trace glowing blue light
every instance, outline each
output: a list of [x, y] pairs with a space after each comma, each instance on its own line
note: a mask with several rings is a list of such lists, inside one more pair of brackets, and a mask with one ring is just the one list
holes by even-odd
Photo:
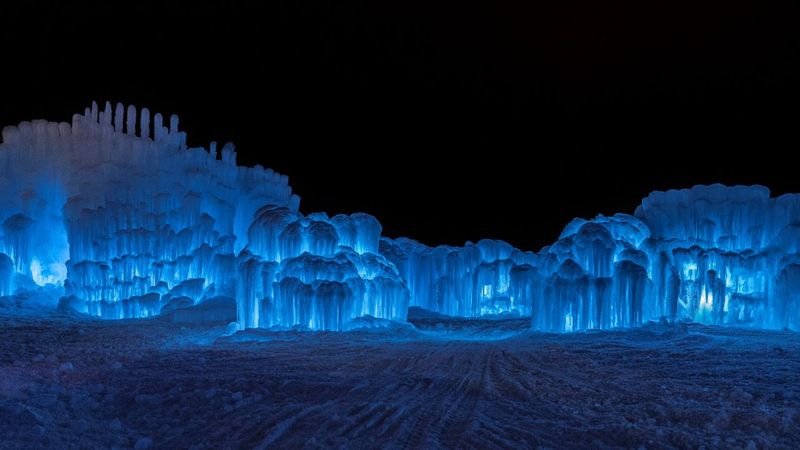
[[683, 280], [693, 281], [697, 279], [697, 275], [698, 267], [696, 262], [688, 262], [683, 265]]
[[325, 330], [342, 330], [348, 321], [364, 314], [403, 321], [409, 305], [463, 317], [505, 313], [530, 314], [533, 329], [562, 332], [596, 328], [627, 327], [662, 318], [772, 328], [800, 328], [800, 194], [771, 198], [766, 187], [712, 185], [650, 194], [634, 213], [572, 220], [554, 243], [537, 253], [523, 252], [502, 241], [486, 239], [459, 247], [429, 247], [413, 240], [382, 238], [379, 220], [363, 213], [330, 217], [324, 213], [301, 214], [287, 177], [261, 167], [237, 167], [233, 145], [190, 150], [174, 116], [168, 121], [143, 109], [106, 104], [102, 111], [95, 103], [70, 124], [34, 121], [3, 129], [0, 157], [0, 297], [38, 288], [59, 290], [68, 304], [103, 318], [138, 318], [195, 306], [220, 297], [235, 305], [239, 328], [300, 325]]
[[33, 258], [30, 267], [30, 271], [32, 279], [37, 285], [42, 286], [50, 284], [63, 284], [63, 283], [67, 276], [66, 266], [62, 263], [53, 263], [46, 267], [42, 266], [38, 259]]

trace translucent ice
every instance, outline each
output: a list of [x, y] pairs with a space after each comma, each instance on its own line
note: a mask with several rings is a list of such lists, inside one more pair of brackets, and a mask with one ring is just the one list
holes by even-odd
[[669, 319], [685, 319], [712, 324], [736, 324], [772, 328], [790, 327], [796, 329], [800, 311], [794, 295], [793, 263], [798, 260], [798, 226], [800, 197], [793, 194], [771, 199], [767, 189], [761, 186], [734, 186], [711, 185], [650, 194], [636, 211], [635, 217], [620, 215], [610, 218], [601, 216], [591, 221], [577, 219], [568, 225], [558, 241], [540, 252], [539, 274], [544, 281], [534, 288], [533, 328], [556, 331], [634, 326], [648, 320]]
[[36, 121], [5, 128], [0, 153], [0, 220], [0, 295], [12, 295], [19, 277], [36, 283], [62, 285], [67, 305], [104, 318], [146, 317], [221, 296], [237, 298], [240, 325], [303, 325], [323, 329], [338, 329], [342, 322], [363, 314], [404, 319], [409, 295], [395, 268], [377, 254], [381, 226], [375, 218], [365, 214], [328, 218], [323, 213], [304, 217], [298, 213], [299, 198], [291, 192], [287, 178], [263, 167], [237, 167], [233, 145], [226, 144], [219, 155], [215, 143], [210, 150], [186, 148], [186, 135], [178, 130], [178, 118], [172, 115], [166, 128], [161, 114], [155, 114], [151, 131], [150, 110], [106, 103], [102, 110], [95, 103], [67, 124]]
[[287, 177], [261, 167], [238, 167], [233, 145], [188, 148], [177, 119], [130, 106], [93, 104], [69, 123], [34, 121], [3, 128], [0, 149], [0, 297], [35, 291], [59, 292], [62, 305], [105, 318], [135, 318], [167, 313], [175, 320], [231, 320], [234, 306], [238, 327], [302, 326], [324, 330], [342, 330], [354, 318], [367, 314], [382, 319], [405, 320], [408, 306], [419, 306], [439, 313], [469, 317], [501, 313], [530, 314], [533, 329], [559, 332], [598, 328], [628, 327], [663, 318], [770, 328], [800, 328], [800, 194], [771, 198], [767, 187], [714, 185], [651, 193], [634, 213], [572, 220], [554, 243], [536, 253], [519, 250], [504, 242], [488, 239], [458, 247], [429, 247], [408, 238], [382, 238], [379, 220], [364, 213], [329, 217], [324, 213], [301, 214]]
[[[348, 216], [339, 215], [330, 220], [320, 213], [306, 217], [283, 208], [267, 207], [261, 209], [249, 231], [249, 244], [239, 256], [238, 293], [240, 327], [258, 327], [303, 325], [314, 329], [339, 330], [350, 320], [363, 315], [392, 319], [405, 320], [409, 298], [408, 291], [396, 268], [382, 256], [368, 251], [377, 249], [381, 226], [373, 217], [363, 214]], [[337, 230], [342, 230], [343, 239]]]
[[411, 294], [411, 306], [418, 306], [445, 314], [469, 317], [507, 312], [530, 314], [530, 296], [524, 293], [518, 298], [514, 295], [520, 288], [520, 281], [526, 277], [519, 274], [512, 290], [512, 269], [521, 265], [535, 265], [538, 257], [533, 253], [519, 251], [503, 241], [482, 240], [475, 244], [469, 242], [463, 247], [440, 246], [432, 248], [415, 241], [403, 238], [394, 240], [385, 238], [381, 242], [381, 253], [398, 268], [400, 274], [406, 282]]

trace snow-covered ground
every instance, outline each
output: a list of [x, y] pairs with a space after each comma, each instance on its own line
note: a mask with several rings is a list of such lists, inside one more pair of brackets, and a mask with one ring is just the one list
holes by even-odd
[[54, 314], [47, 317], [0, 316], [0, 448], [360, 448], [798, 448], [800, 444], [800, 335], [792, 332], [770, 332], [680, 324], [651, 324], [641, 329], [556, 335], [531, 333], [529, 318], [497, 317], [487, 320], [457, 320], [413, 310], [408, 325], [361, 319], [353, 331], [338, 333], [256, 330], [227, 335], [227, 326], [186, 327], [162, 318], [132, 321], [104, 321]]

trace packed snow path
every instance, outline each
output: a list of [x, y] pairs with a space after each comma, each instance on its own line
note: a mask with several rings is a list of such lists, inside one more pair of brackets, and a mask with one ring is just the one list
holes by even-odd
[[180, 328], [160, 318], [136, 321], [79, 321], [69, 318], [2, 318], [0, 325], [0, 448], [344, 448], [699, 448], [796, 448], [800, 440], [800, 337], [797, 333], [758, 331], [690, 325], [651, 325], [640, 329], [559, 335], [531, 333], [525, 320], [411, 319], [415, 325], [337, 333], [251, 330], [226, 337], [223, 328]]

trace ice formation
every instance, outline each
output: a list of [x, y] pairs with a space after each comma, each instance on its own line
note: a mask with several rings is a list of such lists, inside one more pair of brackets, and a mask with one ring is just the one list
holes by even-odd
[[462, 247], [439, 246], [431, 248], [411, 239], [402, 238], [394, 240], [385, 238], [381, 242], [381, 253], [398, 268], [410, 291], [411, 305], [454, 316], [472, 317], [513, 311], [522, 314], [531, 314], [531, 296], [527, 292], [532, 285], [537, 257], [534, 253], [521, 251], [502, 241], [484, 239], [475, 244], [468, 242]]
[[3, 225], [0, 243], [0, 296], [45, 285], [63, 287], [64, 302], [84, 312], [106, 318], [139, 318], [221, 297], [235, 298], [239, 303], [239, 323], [243, 326], [274, 325], [304, 325], [319, 329], [338, 329], [343, 322], [366, 313], [385, 318], [404, 318], [408, 294], [395, 269], [377, 253], [381, 224], [366, 214], [328, 218], [323, 213], [304, 217], [298, 212], [299, 198], [291, 192], [287, 177], [261, 167], [237, 167], [234, 146], [187, 149], [185, 134], [178, 131], [178, 118], [172, 115], [167, 128], [160, 113], [151, 117], [148, 110], [107, 103], [102, 111], [94, 104], [69, 124], [34, 121], [3, 129], [0, 156], [0, 216]]
[[95, 103], [68, 123], [34, 121], [3, 129], [0, 160], [0, 297], [44, 290], [57, 293], [62, 304], [102, 318], [139, 318], [201, 306], [205, 316], [234, 303], [239, 328], [299, 325], [320, 330], [341, 330], [348, 321], [363, 315], [403, 321], [410, 305], [445, 314], [468, 317], [504, 313], [530, 315], [533, 329], [558, 332], [635, 326], [652, 319], [686, 319], [709, 324], [732, 324], [768, 328], [800, 329], [800, 196], [793, 194], [772, 198], [765, 186], [704, 186], [649, 194], [633, 215], [599, 216], [593, 220], [575, 219], [567, 225], [558, 240], [537, 253], [521, 251], [502, 241], [484, 240], [459, 247], [430, 247], [407, 238], [381, 238], [381, 224], [369, 214], [336, 215], [299, 213], [299, 197], [293, 195], [287, 178], [263, 167], [237, 167], [233, 145], [190, 149], [174, 115], [166, 126], [162, 115], [106, 102], [102, 112]]
[[381, 226], [375, 218], [367, 214], [339, 215], [330, 218], [323, 213], [315, 213], [306, 217], [285, 207], [266, 206], [258, 210], [248, 232], [248, 246], [237, 256], [239, 269], [236, 296], [238, 303], [238, 317], [242, 327], [267, 327], [277, 325], [290, 326], [300, 324], [315, 329], [336, 330], [349, 320], [364, 315], [405, 321], [408, 305], [408, 292], [395, 267], [377, 252]]
[[798, 244], [800, 240], [800, 196], [792, 194], [771, 198], [767, 188], [760, 186], [734, 186], [710, 185], [650, 194], [632, 216], [621, 214], [610, 217], [600, 216], [591, 221], [576, 219], [566, 227], [559, 240], [539, 253], [538, 280], [533, 291], [533, 328], [541, 330], [558, 331], [635, 326], [649, 320], [686, 319], [709, 324], [748, 325], [765, 328], [800, 328], [800, 304], [798, 300]]

